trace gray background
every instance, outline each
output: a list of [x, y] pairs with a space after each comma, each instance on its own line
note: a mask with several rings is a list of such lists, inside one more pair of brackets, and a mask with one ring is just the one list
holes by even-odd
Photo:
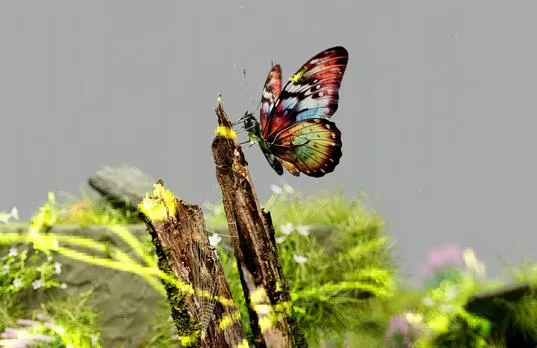
[[343, 187], [348, 196], [365, 191], [369, 204], [386, 219], [388, 231], [396, 240], [407, 272], [426, 258], [427, 247], [452, 242], [474, 247], [493, 275], [503, 272], [498, 256], [517, 262], [521, 249], [529, 253], [534, 249], [536, 179], [535, 96], [537, 72], [535, 2], [525, 1], [224, 1], [65, 1], [0, 1], [0, 144], [2, 151], [0, 178], [0, 211], [17, 205], [23, 218], [28, 218], [46, 198], [47, 190], [77, 192], [88, 176], [107, 164], [130, 163], [156, 177], [162, 177], [175, 193], [192, 202], [215, 201], [219, 198], [210, 149], [214, 131], [216, 94], [223, 93], [226, 111], [235, 118], [256, 107], [271, 59], [281, 64], [286, 78], [315, 53], [334, 45], [345, 45], [351, 56], [340, 94], [340, 108], [332, 119], [343, 131], [343, 159], [335, 172], [320, 179], [275, 175], [257, 147], [245, 152], [262, 200], [270, 196], [269, 184], [286, 182], [298, 189], [312, 194], [323, 188]]

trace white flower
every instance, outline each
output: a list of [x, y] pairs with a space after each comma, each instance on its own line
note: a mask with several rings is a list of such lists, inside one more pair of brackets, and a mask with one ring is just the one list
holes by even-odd
[[214, 206], [213, 209], [213, 214], [216, 215], [220, 215], [222, 212], [222, 207], [218, 206]]
[[423, 315], [420, 313], [406, 312], [405, 315], [407, 322], [415, 326], [418, 326], [423, 320]]
[[19, 219], [18, 209], [15, 207], [13, 207], [10, 213], [11, 218], [12, 218], [18, 221]]
[[300, 225], [295, 228], [300, 235], [305, 236], [309, 235], [310, 231], [310, 226]]
[[480, 277], [484, 277], [486, 272], [486, 265], [482, 262], [480, 262], [478, 261], [475, 266], [474, 269], [474, 273], [475, 271], [476, 275]]
[[214, 233], [212, 235], [208, 237], [209, 241], [209, 244], [214, 247], [215, 247], [219, 244], [222, 239], [218, 234]]
[[36, 316], [36, 318], [42, 321], [50, 321], [50, 317], [47, 315], [43, 313], [37, 313]]
[[476, 263], [477, 263], [477, 259], [474, 250], [470, 248], [466, 248], [463, 252], [463, 257], [465, 265], [470, 269], [473, 269]]
[[307, 257], [302, 256], [298, 255], [293, 255], [294, 260], [298, 263], [301, 264], [305, 263], [307, 261]]
[[293, 194], [295, 191], [293, 187], [287, 184], [286, 183], [283, 187], [283, 189], [286, 193], [291, 194]]
[[62, 266], [60, 262], [55, 262], [54, 267], [55, 265], [55, 270], [56, 274], [61, 274], [62, 268], [61, 270], [61, 266]]
[[67, 288], [67, 284], [65, 283], [61, 283], [60, 287], [62, 288], [60, 289], [66, 289]]
[[423, 299], [423, 303], [424, 305], [429, 307], [433, 305], [434, 303], [434, 302], [430, 297], [426, 297]]
[[457, 293], [457, 289], [453, 286], [449, 286], [445, 288], [446, 298], [449, 300], [453, 300], [455, 297]]
[[10, 219], [19, 220], [19, 216], [18, 211], [16, 207], [13, 207], [10, 213], [3, 212], [0, 212], [0, 222], [7, 223], [8, 223]]
[[285, 235], [289, 235], [293, 232], [294, 228], [293, 224], [289, 222], [289, 223], [284, 224], [280, 226], [281, 232]]
[[447, 304], [443, 304], [439, 306], [440, 311], [447, 313], [448, 313], [452, 312], [453, 308], [452, 305]]
[[39, 279], [34, 281], [33, 280], [32, 285], [33, 289], [38, 289], [42, 287], [43, 285], [43, 284], [42, 280]]
[[97, 336], [96, 335], [92, 335], [91, 338], [91, 344], [94, 346], [98, 344], [99, 340]]
[[9, 249], [9, 256], [13, 257], [17, 256], [18, 252], [18, 250], [14, 247], [13, 247]]
[[5, 264], [2, 268], [3, 272], [4, 275], [8, 273], [9, 271], [9, 265]]
[[273, 183], [270, 187], [273, 193], [277, 195], [280, 195], [282, 192], [282, 188], [274, 184]]
[[275, 238], [276, 243], [279, 244], [283, 243], [286, 239], [286, 236], [283, 236]]
[[17, 288], [18, 288], [22, 286], [22, 280], [18, 278], [16, 278], [15, 280], [14, 278], [13, 285]]
[[463, 255], [464, 260], [466, 267], [472, 271], [478, 276], [482, 277], [485, 275], [486, 269], [486, 265], [482, 262], [478, 260], [473, 249], [469, 248], [468, 248], [464, 250]]

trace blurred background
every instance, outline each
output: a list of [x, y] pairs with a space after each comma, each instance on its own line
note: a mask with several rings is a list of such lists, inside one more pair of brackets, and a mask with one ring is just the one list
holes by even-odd
[[516, 263], [535, 246], [534, 199], [537, 193], [535, 149], [537, 56], [534, 40], [536, 30], [535, 2], [471, 1], [270, 1], [181, 2], [173, 1], [104, 1], [78, 2], [54, 1], [0, 2], [0, 146], [2, 154], [0, 177], [0, 211], [17, 205], [22, 219], [28, 219], [45, 200], [48, 190], [78, 192], [89, 176], [105, 165], [129, 163], [164, 181], [181, 198], [200, 204], [206, 201], [216, 203], [220, 199], [210, 147], [216, 124], [214, 111], [217, 93], [222, 93], [226, 110], [233, 119], [256, 109], [271, 61], [281, 63], [285, 79], [317, 52], [337, 44], [348, 48], [350, 59], [340, 92], [339, 109], [332, 119], [343, 132], [343, 159], [334, 172], [320, 179], [275, 175], [257, 146], [245, 151], [262, 202], [271, 195], [270, 184], [288, 184], [301, 192], [316, 193], [321, 189], [342, 189], [348, 197], [359, 194], [386, 220], [388, 233], [395, 239], [403, 270], [410, 276], [430, 246], [451, 243], [473, 247], [487, 265], [489, 276], [504, 273], [501, 259]]

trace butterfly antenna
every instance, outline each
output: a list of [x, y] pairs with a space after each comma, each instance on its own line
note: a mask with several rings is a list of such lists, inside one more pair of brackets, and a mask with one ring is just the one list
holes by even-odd
[[245, 68], [243, 68], [242, 73], [244, 84], [244, 88], [245, 88], [247, 93], [250, 98], [250, 100], [252, 108], [254, 107], [255, 103], [253, 96], [249, 89], [248, 81], [247, 76], [247, 72]]
[[242, 70], [244, 82], [244, 86], [250, 98], [251, 106], [253, 109], [255, 105], [256, 106], [254, 111], [251, 113], [256, 114], [259, 109], [261, 104], [261, 99], [256, 105], [255, 99], [251, 93], [249, 89], [247, 77], [247, 73], [246, 69], [244, 69]]

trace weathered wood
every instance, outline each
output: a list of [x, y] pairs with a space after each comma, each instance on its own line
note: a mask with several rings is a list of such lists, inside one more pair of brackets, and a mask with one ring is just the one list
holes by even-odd
[[[246, 347], [247, 343], [240, 319], [240, 312], [234, 302], [216, 251], [210, 245], [205, 230], [203, 214], [199, 207], [177, 199], [158, 182], [153, 197], [144, 199], [140, 207], [156, 248], [160, 269], [166, 274], [177, 281], [162, 279], [167, 292], [173, 318], [184, 346], [209, 347]], [[154, 207], [156, 214], [146, 207]], [[166, 191], [170, 195], [166, 198]], [[169, 196], [174, 197], [171, 202]]]
[[244, 293], [250, 316], [250, 322], [256, 347], [307, 347], [306, 340], [294, 317], [290, 295], [278, 258], [270, 213], [263, 211], [256, 196], [245, 158], [236, 140], [236, 136], [223, 109], [220, 97], [216, 111], [219, 125], [216, 136], [211, 146], [216, 167], [216, 175], [223, 194], [223, 203]]
[[146, 193], [152, 192], [155, 180], [150, 177], [137, 168], [123, 163], [122, 165], [115, 167], [106, 166], [88, 179], [89, 185], [112, 203], [116, 207], [124, 209], [126, 208], [133, 211], [137, 211], [137, 205], [142, 200]]

